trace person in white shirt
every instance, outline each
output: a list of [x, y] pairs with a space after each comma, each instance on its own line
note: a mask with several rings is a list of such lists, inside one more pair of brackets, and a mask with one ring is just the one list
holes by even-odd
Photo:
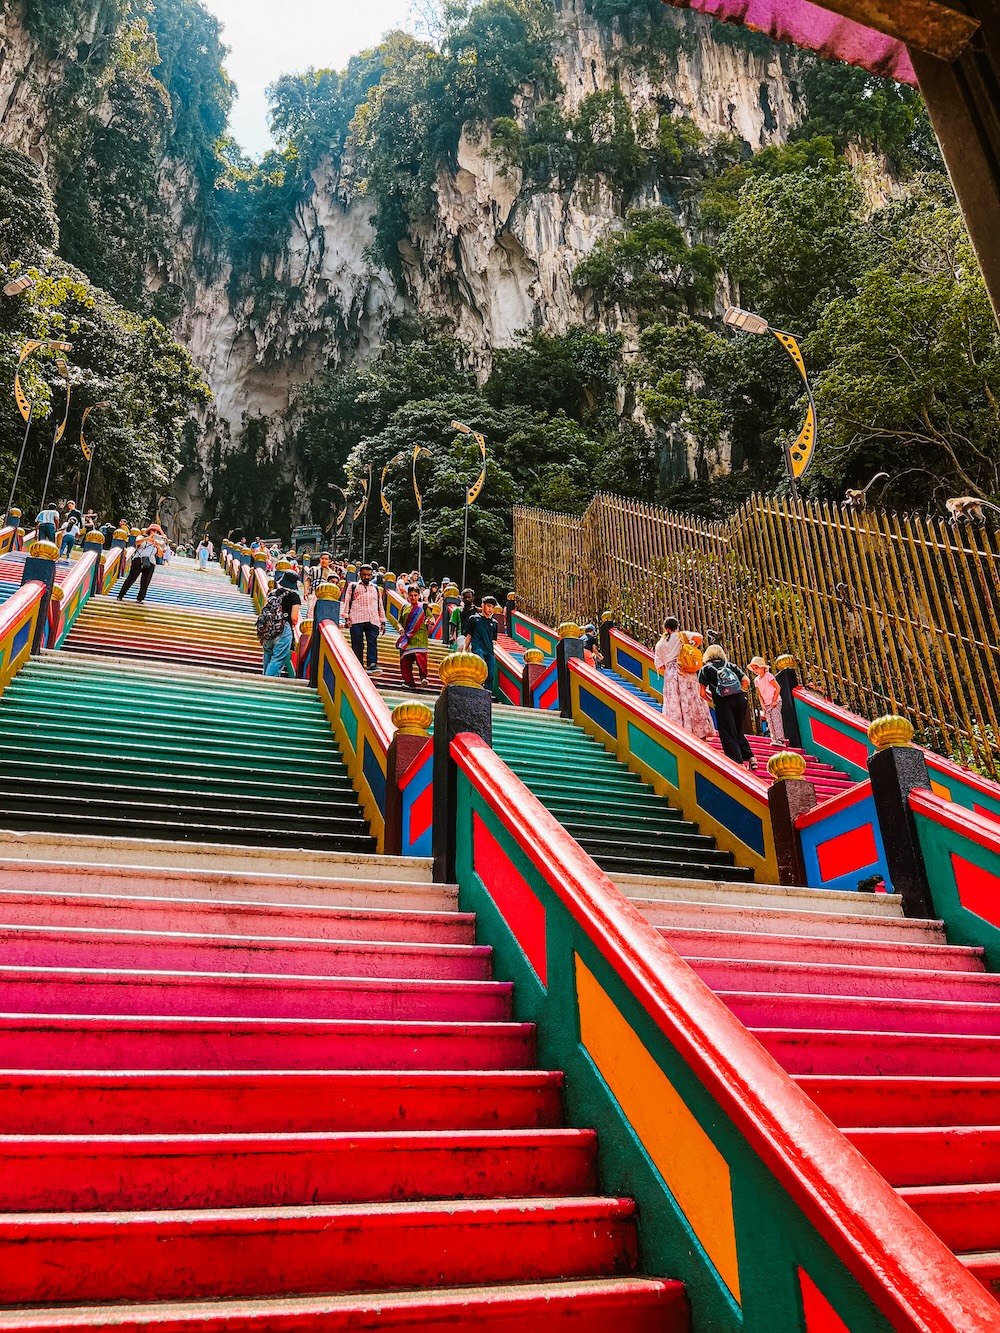
[[377, 674], [379, 669], [377, 652], [379, 635], [385, 632], [386, 617], [384, 592], [373, 583], [373, 568], [365, 563], [359, 568], [359, 581], [347, 585], [342, 606], [342, 624], [350, 629], [352, 648], [357, 658], [370, 674]]
[[143, 603], [156, 566], [157, 557], [160, 553], [160, 549], [155, 539], [149, 532], [138, 538], [132, 557], [128, 574], [117, 595], [117, 601], [122, 602], [126, 593], [136, 580], [140, 580], [139, 591], [136, 598], [137, 605]]

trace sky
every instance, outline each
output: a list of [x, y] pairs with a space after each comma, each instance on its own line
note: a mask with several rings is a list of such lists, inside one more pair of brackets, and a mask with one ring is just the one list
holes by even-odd
[[203, 0], [223, 24], [223, 41], [230, 49], [226, 67], [240, 92], [231, 117], [231, 132], [245, 150], [256, 156], [272, 146], [266, 123], [267, 102], [264, 89], [282, 74], [300, 72], [310, 67], [342, 69], [351, 56], [377, 43], [386, 31], [407, 25], [411, 0]]

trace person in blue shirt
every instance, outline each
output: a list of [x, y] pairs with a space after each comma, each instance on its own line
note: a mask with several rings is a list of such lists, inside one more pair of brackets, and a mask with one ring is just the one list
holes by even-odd
[[483, 600], [481, 610], [474, 609], [462, 618], [465, 632], [464, 650], [471, 651], [483, 658], [487, 666], [487, 676], [483, 686], [492, 693], [495, 673], [495, 656], [494, 647], [498, 634], [498, 626], [494, 617], [497, 607], [496, 599], [487, 595]]

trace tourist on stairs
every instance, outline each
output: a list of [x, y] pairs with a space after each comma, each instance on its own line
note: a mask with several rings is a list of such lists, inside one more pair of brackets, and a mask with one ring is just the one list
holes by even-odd
[[703, 641], [701, 633], [681, 631], [682, 645], [677, 664], [682, 726], [699, 739], [709, 741], [715, 737], [715, 731], [710, 710], [699, 681], [699, 674], [704, 664], [702, 647]]
[[495, 656], [494, 647], [498, 634], [498, 626], [494, 616], [497, 606], [496, 600], [492, 597], [488, 596], [483, 599], [481, 610], [477, 610], [473, 605], [471, 613], [463, 618], [465, 633], [464, 648], [483, 658], [487, 666], [487, 674], [483, 687], [492, 693], [495, 674]]
[[263, 654], [263, 675], [270, 677], [280, 677], [283, 673], [294, 677], [291, 656], [293, 641], [293, 627], [299, 619], [301, 601], [297, 588], [297, 576], [288, 561], [279, 561], [276, 586], [268, 597], [256, 623], [256, 628]]
[[141, 581], [136, 599], [136, 604], [143, 604], [153, 575], [160, 550], [150, 531], [139, 538], [133, 553], [128, 574], [117, 595], [117, 601], [122, 602], [126, 593], [137, 580]]
[[359, 577], [358, 581], [349, 585], [343, 603], [342, 623], [349, 628], [352, 648], [357, 658], [370, 674], [378, 674], [378, 638], [385, 630], [386, 618], [384, 592], [373, 583], [373, 567], [364, 563], [358, 571]]
[[662, 635], [654, 647], [654, 667], [663, 675], [663, 694], [662, 711], [665, 718], [678, 726], [683, 726], [677, 665], [682, 647], [678, 619], [669, 616], [664, 622]]
[[757, 693], [765, 716], [769, 738], [777, 745], [784, 747], [786, 743], [782, 719], [780, 686], [763, 657], [756, 656], [749, 662], [749, 667], [754, 676]]
[[[408, 607], [400, 622], [401, 632], [396, 642], [400, 655], [400, 670], [407, 688], [413, 690], [428, 683], [428, 646], [429, 642], [427, 608], [422, 604], [419, 586], [411, 583], [407, 590]], [[418, 679], [414, 680], [414, 668]]]
[[212, 546], [206, 535], [203, 537], [197, 548], [198, 568], [201, 572], [207, 570], [209, 560], [212, 553]]
[[749, 689], [749, 679], [729, 662], [721, 645], [715, 644], [705, 650], [703, 667], [699, 675], [699, 680], [714, 708], [720, 740], [725, 754], [734, 762], [752, 770], [756, 767], [751, 748], [745, 734], [747, 706], [745, 691]]

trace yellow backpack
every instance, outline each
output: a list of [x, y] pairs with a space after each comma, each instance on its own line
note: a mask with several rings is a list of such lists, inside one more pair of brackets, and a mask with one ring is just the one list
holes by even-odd
[[678, 659], [678, 670], [684, 674], [697, 674], [703, 666], [703, 651], [695, 645], [685, 640], [682, 645]]

